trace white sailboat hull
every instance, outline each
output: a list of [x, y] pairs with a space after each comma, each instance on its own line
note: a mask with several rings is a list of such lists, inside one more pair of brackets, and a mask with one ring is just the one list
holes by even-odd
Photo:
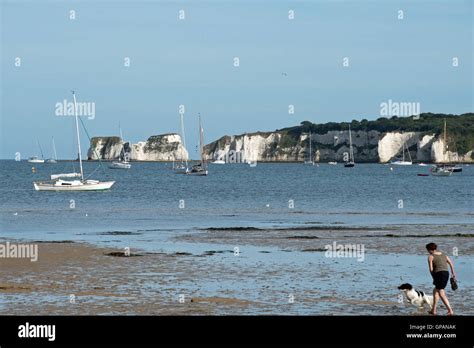
[[43, 163], [46, 162], [42, 159], [29, 159], [28, 162], [31, 163]]
[[453, 172], [453, 170], [449, 168], [437, 167], [432, 167], [430, 170], [431, 174], [434, 176], [451, 176]]
[[410, 161], [392, 161], [391, 164], [394, 165], [398, 165], [402, 166], [403, 164], [403, 166], [412, 165], [412, 162]]
[[109, 166], [109, 168], [114, 169], [129, 169], [131, 168], [131, 164], [128, 162], [117, 162], [113, 161]]
[[86, 181], [76, 180], [70, 181], [56, 180], [58, 181], [46, 182], [33, 182], [36, 191], [98, 191], [107, 190], [111, 188], [116, 181], [112, 181], [102, 182], [94, 180], [84, 180]]
[[435, 176], [451, 176], [452, 172], [448, 171], [440, 171], [438, 172], [432, 172], [432, 175]]
[[189, 169], [187, 168], [175, 168], [174, 171], [176, 174], [187, 174], [189, 171]]

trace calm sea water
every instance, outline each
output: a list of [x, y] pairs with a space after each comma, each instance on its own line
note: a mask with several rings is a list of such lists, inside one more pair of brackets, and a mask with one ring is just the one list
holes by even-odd
[[[323, 164], [318, 167], [299, 164], [259, 164], [253, 168], [243, 164], [210, 165], [210, 176], [197, 177], [174, 174], [169, 163], [133, 163], [131, 170], [114, 170], [106, 168], [97, 170], [91, 178], [117, 180], [112, 190], [104, 192], [36, 192], [31, 184], [35, 180], [47, 180], [51, 173], [66, 172], [72, 170], [73, 162], [61, 162], [57, 164], [36, 164], [36, 173], [32, 172], [32, 163], [3, 160], [0, 164], [0, 218], [1, 236], [15, 238], [58, 239], [85, 239], [94, 242], [98, 232], [117, 231], [150, 231], [189, 230], [201, 228], [229, 226], [254, 227], [291, 226], [306, 224], [342, 224], [363, 226], [393, 224], [474, 224], [474, 166], [463, 166], [463, 172], [449, 177], [419, 177], [416, 173], [428, 173], [429, 167], [412, 166], [400, 167], [375, 164], [359, 164], [353, 168]], [[90, 173], [98, 167], [98, 163], [85, 163], [85, 172]], [[293, 201], [294, 208], [289, 207]]]

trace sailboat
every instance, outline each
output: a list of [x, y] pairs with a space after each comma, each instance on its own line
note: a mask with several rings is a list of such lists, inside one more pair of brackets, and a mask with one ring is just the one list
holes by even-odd
[[353, 152], [353, 148], [352, 141], [350, 123], [349, 126], [349, 138], [350, 146], [349, 157], [349, 161], [345, 162], [344, 167], [354, 167], [355, 165]]
[[110, 181], [102, 182], [98, 180], [93, 180], [85, 179], [84, 176], [81, 152], [79, 125], [77, 110], [77, 105], [75, 93], [73, 90], [72, 93], [74, 102], [75, 120], [79, 161], [80, 167], [80, 180], [67, 180], [59, 179], [50, 181], [36, 182], [32, 182], [36, 191], [89, 191], [106, 190], [111, 188], [115, 181]]
[[448, 150], [447, 137], [447, 129], [446, 118], [444, 121], [444, 139], [443, 144], [444, 142], [443, 154], [443, 158], [447, 152], [448, 156], [448, 163], [444, 163], [437, 166], [437, 167], [441, 167], [447, 169], [452, 171], [450, 172], [462, 172], [462, 168], [458, 165], [452, 164], [451, 161], [450, 154]]
[[[392, 159], [391, 164], [396, 165], [412, 165], [412, 160], [411, 155], [406, 144], [406, 142], [404, 142], [402, 148], [402, 159], [400, 160], [393, 160]], [[408, 154], [409, 160], [410, 161], [406, 161], [405, 158], [405, 148]]]
[[46, 162], [51, 164], [52, 163], [57, 163], [57, 156], [55, 144], [54, 137], [52, 137], [53, 153], [54, 157], [46, 160]]
[[[173, 163], [173, 169], [175, 173], [180, 174], [185, 174], [189, 171], [187, 158], [183, 162], [182, 158], [180, 163], [175, 164], [174, 160]], [[180, 112], [180, 120], [181, 134], [181, 138], [183, 143], [183, 147], [186, 148], [185, 138], [184, 125], [184, 114]]]
[[314, 163], [312, 155], [312, 141], [311, 137], [312, 135], [310, 131], [309, 133], [309, 138], [308, 136], [309, 146], [309, 160], [304, 161], [304, 164], [314, 165]]
[[38, 139], [38, 144], [41, 154], [41, 159], [37, 156], [33, 156], [28, 159], [28, 162], [31, 163], [43, 163], [45, 162], [42, 149]]
[[430, 170], [430, 171], [433, 176], [451, 176], [453, 172], [453, 169], [448, 167], [438, 166], [433, 166]]
[[[129, 169], [131, 168], [131, 164], [128, 160], [127, 156], [125, 154], [124, 147], [122, 144], [122, 150], [121, 148], [120, 156], [118, 161], [113, 161], [109, 166], [109, 168], [114, 169]], [[120, 124], [119, 125], [119, 129], [121, 142], [123, 143], [123, 139], [122, 130]]]
[[201, 161], [199, 164], [192, 166], [191, 170], [188, 170], [185, 174], [190, 175], [204, 176], [208, 175], [207, 164], [207, 163], [204, 157], [203, 148], [203, 129], [201, 123], [201, 116], [199, 113], [199, 125], [200, 137], [199, 146]]

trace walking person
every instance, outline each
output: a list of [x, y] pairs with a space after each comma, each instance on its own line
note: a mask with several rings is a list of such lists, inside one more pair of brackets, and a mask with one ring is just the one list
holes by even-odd
[[440, 297], [448, 311], [447, 315], [453, 315], [454, 313], [451, 307], [445, 291], [446, 286], [449, 280], [448, 264], [451, 271], [452, 277], [456, 278], [453, 262], [451, 260], [448, 256], [437, 250], [437, 245], [434, 243], [427, 243], [426, 248], [429, 254], [428, 258], [429, 270], [432, 276], [435, 287], [433, 290], [433, 305], [432, 309], [429, 313], [436, 316], [437, 304]]

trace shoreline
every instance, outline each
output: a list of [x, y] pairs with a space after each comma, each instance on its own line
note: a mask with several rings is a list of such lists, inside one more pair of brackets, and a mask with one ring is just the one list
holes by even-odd
[[[447, 164], [452, 165], [458, 165], [467, 166], [474, 165], [474, 161], [470, 162], [440, 163], [442, 162], [421, 162], [413, 161], [413, 166], [420, 164], [426, 164], [426, 166]], [[254, 162], [265, 164], [304, 164], [307, 166], [311, 166], [305, 164], [304, 160], [298, 161], [276, 161], [258, 160]], [[182, 160], [178, 159], [174, 161], [172, 160], [161, 161], [153, 160], [129, 160], [129, 162], [138, 163], [169, 163], [178, 162]], [[111, 162], [119, 160], [119, 157], [114, 159], [105, 159], [97, 160], [87, 159], [83, 159], [83, 163], [92, 162], [90, 163], [103, 162]], [[79, 162], [78, 160], [66, 159], [57, 159], [57, 163], [49, 164], [51, 163], [31, 163], [34, 164], [40, 164], [53, 165], [58, 163], [62, 163]], [[359, 161], [355, 164], [371, 164], [390, 165], [390, 162], [377, 162]], [[23, 159], [20, 161], [16, 161], [15, 159], [5, 158], [4, 159], [0, 159], [0, 161], [5, 161], [24, 162], [28, 163], [28, 159]], [[333, 161], [329, 161], [325, 162], [314, 162], [314, 165], [321, 164], [328, 164]], [[187, 162], [200, 162], [200, 159], [188, 159]], [[243, 162], [239, 163], [224, 163], [227, 164], [242, 164], [247, 165], [248, 163]], [[337, 161], [337, 164], [344, 164], [344, 161]], [[213, 164], [213, 160], [207, 160], [208, 163]]]
[[[405, 236], [387, 237], [387, 231], [355, 230], [237, 230], [203, 230], [167, 235], [165, 244], [154, 242], [149, 250], [134, 248], [131, 240], [130, 256], [126, 256], [127, 249], [88, 242], [66, 240], [53, 242], [49, 241], [15, 240], [19, 243], [38, 243], [39, 257], [37, 263], [24, 259], [0, 259], [0, 295], [3, 299], [0, 309], [2, 314], [65, 315], [275, 315], [283, 313], [293, 315], [427, 315], [408, 305], [399, 303], [397, 286], [405, 281], [412, 282], [425, 291], [431, 291], [431, 281], [426, 269], [426, 256], [422, 250], [426, 241], [435, 238], [436, 234], [420, 231], [418, 238]], [[445, 236], [438, 238], [443, 250], [460, 247], [460, 255], [455, 262], [462, 286], [461, 291], [448, 292], [458, 314], [474, 314], [474, 308], [469, 300], [474, 294], [469, 274], [474, 252], [474, 237]], [[324, 246], [335, 242], [340, 244], [359, 243], [365, 246], [365, 259], [361, 262], [355, 258], [328, 258], [325, 254]], [[376, 297], [367, 300], [366, 283], [371, 282]], [[112, 235], [126, 243], [130, 235]], [[296, 301], [289, 305], [288, 298], [295, 295]]]

